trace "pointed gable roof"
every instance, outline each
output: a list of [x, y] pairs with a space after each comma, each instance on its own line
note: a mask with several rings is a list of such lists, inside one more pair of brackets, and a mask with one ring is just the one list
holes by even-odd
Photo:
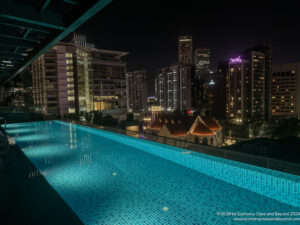
[[212, 117], [213, 118], [203, 118], [203, 120], [206, 125], [210, 130], [214, 131], [221, 130], [222, 128], [216, 119]]
[[163, 127], [164, 123], [161, 119], [158, 118], [154, 120], [150, 127], [150, 129], [159, 130]]
[[194, 123], [196, 116], [175, 116], [171, 114], [163, 114], [154, 120], [150, 127], [150, 129], [159, 130], [161, 130], [164, 125], [165, 125], [167, 129], [168, 129], [172, 136], [182, 136], [186, 135], [190, 128]]
[[158, 130], [158, 131], [162, 129], [162, 127], [163, 127], [167, 128], [171, 135], [175, 137], [188, 135], [186, 134], [190, 132], [192, 133], [190, 134], [197, 135], [204, 135], [202, 136], [211, 135], [215, 135], [214, 131], [222, 129], [222, 128], [218, 122], [213, 118], [202, 118], [202, 117], [198, 115], [192, 116], [175, 116], [171, 114], [162, 114], [151, 124], [150, 129]]
[[165, 124], [168, 129], [170, 132], [172, 136], [177, 136], [175, 137], [181, 136], [185, 136], [187, 133], [187, 129], [184, 123], [178, 123], [178, 120], [176, 124], [175, 122], [173, 123], [169, 123]]
[[196, 127], [192, 132], [192, 134], [197, 135], [201, 135], [206, 136], [211, 135], [215, 135], [215, 133], [206, 126], [206, 125], [199, 121]]

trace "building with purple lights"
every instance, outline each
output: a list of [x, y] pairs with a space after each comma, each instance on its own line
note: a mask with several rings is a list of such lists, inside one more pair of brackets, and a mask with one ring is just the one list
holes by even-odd
[[226, 114], [227, 118], [236, 120], [237, 122], [241, 122], [245, 119], [264, 119], [265, 117], [265, 53], [261, 52], [250, 49], [250, 50], [245, 51], [243, 55], [238, 57], [230, 58], [229, 61], [228, 73], [226, 77]]
[[242, 59], [240, 57], [240, 56], [236, 58], [231, 58], [229, 59], [230, 63], [241, 63], [242, 61]]

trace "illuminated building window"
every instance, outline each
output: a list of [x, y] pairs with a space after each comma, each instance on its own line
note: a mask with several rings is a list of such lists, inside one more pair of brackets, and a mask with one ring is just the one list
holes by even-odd
[[73, 64], [73, 60], [66, 60], [66, 64]]
[[68, 95], [74, 94], [74, 90], [68, 90]]
[[73, 82], [73, 78], [67, 78], [68, 83], [69, 82]]
[[73, 72], [67, 72], [68, 77], [69, 75], [73, 75]]
[[69, 98], [68, 96], [68, 101], [74, 101], [75, 99], [75, 97], [74, 96], [70, 96]]
[[69, 108], [69, 113], [75, 113], [75, 109]]
[[67, 65], [66, 69], [67, 67], [67, 70], [73, 70], [73, 66]]
[[66, 57], [68, 58], [72, 57], [72, 53], [66, 53]]

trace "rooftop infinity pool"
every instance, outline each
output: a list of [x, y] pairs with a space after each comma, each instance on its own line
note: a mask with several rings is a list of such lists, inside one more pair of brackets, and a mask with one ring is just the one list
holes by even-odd
[[[15, 139], [18, 146], [51, 186], [77, 215], [83, 223], [88, 225], [105, 224], [206, 224], [210, 225], [215, 224], [300, 224], [300, 177], [198, 153], [141, 139], [126, 136], [110, 132], [59, 121], [44, 121], [6, 125], [6, 132]], [[299, 221], [275, 222], [270, 220], [274, 218], [291, 218]], [[277, 214], [264, 215], [259, 213], [290, 213], [297, 212], [285, 216]], [[269, 221], [259, 222], [256, 218], [269, 218]], [[241, 218], [247, 220], [242, 222], [236, 220]]]

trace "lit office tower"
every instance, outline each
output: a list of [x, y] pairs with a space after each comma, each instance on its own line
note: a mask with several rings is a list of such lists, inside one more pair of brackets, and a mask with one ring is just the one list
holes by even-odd
[[268, 44], [264, 44], [262, 45], [258, 45], [252, 48], [252, 50], [256, 52], [260, 52], [265, 54], [265, 77], [264, 81], [265, 95], [264, 93], [265, 101], [265, 118], [266, 120], [270, 120], [271, 118], [271, 87], [272, 81], [271, 83], [272, 71], [272, 49], [270, 45]]
[[249, 110], [249, 97], [248, 93], [249, 93], [248, 87], [249, 81], [249, 62], [238, 57], [236, 58], [231, 58], [229, 61], [228, 73], [226, 77], [226, 114], [227, 118], [234, 119], [238, 122], [240, 122], [246, 117]]
[[117, 109], [126, 109], [126, 87], [125, 83], [126, 63], [124, 60], [124, 56], [128, 54], [125, 52], [112, 51], [108, 50], [92, 49], [78, 46], [76, 52], [76, 60], [77, 64], [76, 66], [77, 82], [76, 86], [78, 89], [78, 96], [79, 112], [89, 112], [93, 110], [98, 111]]
[[297, 63], [282, 64], [272, 65], [271, 95], [271, 101], [272, 117], [295, 117], [300, 119], [300, 62]]
[[157, 90], [156, 97], [157, 95], [159, 105], [161, 106], [163, 110], [168, 111], [181, 110], [179, 111], [187, 110], [191, 109], [191, 66], [179, 64], [175, 64], [168, 67], [162, 68], [157, 71], [157, 75], [156, 79], [157, 85]]
[[179, 36], [178, 49], [178, 63], [183, 64], [192, 65], [193, 63], [193, 47], [192, 36]]
[[208, 48], [196, 48], [194, 54], [194, 62], [196, 74], [196, 76], [208, 76], [210, 73], [210, 49]]
[[245, 52], [245, 57], [248, 59], [249, 63], [249, 69], [250, 67], [249, 74], [249, 92], [250, 108], [249, 117], [255, 119], [264, 119], [265, 117], [265, 62], [265, 54], [262, 52], [260, 52], [252, 50], [249, 50]]
[[208, 93], [210, 78], [210, 49], [206, 48], [199, 48], [195, 50], [194, 55], [194, 64], [195, 72], [193, 73], [192, 84], [192, 107], [195, 109], [199, 110], [210, 111], [209, 109], [210, 107], [208, 101], [208, 97], [209, 93]]
[[228, 70], [229, 63], [226, 61], [219, 63], [217, 72], [210, 75], [210, 80], [208, 83], [208, 87], [209, 99], [208, 97], [211, 107], [211, 115], [218, 119], [225, 119], [226, 117], [226, 77]]
[[37, 59], [32, 65], [33, 87], [34, 104], [41, 107], [44, 113], [47, 115], [88, 112], [95, 110], [101, 110], [121, 108], [126, 108], [126, 92], [125, 85], [126, 63], [123, 58], [127, 53], [114, 51], [95, 49], [92, 44], [86, 43], [85, 36], [81, 36], [74, 35], [73, 41], [69, 43], [60, 42]]
[[74, 80], [73, 65], [74, 67], [73, 54], [75, 53], [74, 49], [72, 45], [60, 45], [58, 44], [39, 57], [38, 59], [33, 62], [31, 67], [33, 80], [33, 96], [34, 104], [40, 107], [43, 113], [47, 115], [61, 115], [75, 112], [75, 103]]
[[246, 51], [243, 57], [243, 59], [239, 57], [237, 58], [231, 58], [229, 62], [229, 69], [228, 74], [226, 77], [226, 113], [228, 118], [232, 119], [236, 119], [236, 121], [241, 122], [244, 118], [251, 119], [264, 119], [265, 115], [265, 85], [264, 81], [265, 77], [265, 54], [260, 52], [252, 51]]
[[146, 110], [147, 106], [147, 72], [144, 70], [140, 70], [136, 71], [130, 72], [126, 74], [126, 86], [127, 108], [129, 112], [140, 112]]

